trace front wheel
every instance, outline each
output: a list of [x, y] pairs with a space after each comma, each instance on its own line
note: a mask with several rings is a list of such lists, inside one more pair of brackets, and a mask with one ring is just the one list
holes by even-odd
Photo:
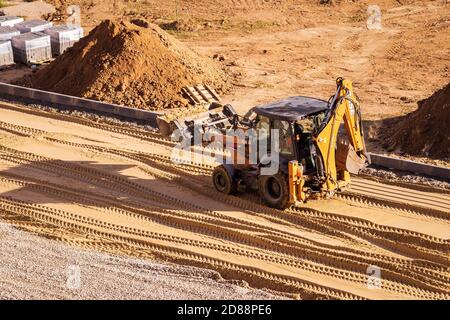
[[286, 176], [281, 173], [278, 173], [272, 176], [260, 176], [258, 182], [260, 195], [266, 204], [272, 207], [280, 209], [286, 209], [289, 205], [289, 188]]
[[237, 189], [236, 183], [225, 168], [223, 165], [219, 166], [214, 169], [212, 177], [214, 186], [216, 190], [222, 193], [227, 194], [232, 194], [236, 193]]

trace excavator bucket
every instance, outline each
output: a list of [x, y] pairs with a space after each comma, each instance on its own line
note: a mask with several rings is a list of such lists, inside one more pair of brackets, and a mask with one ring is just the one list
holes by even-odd
[[165, 137], [169, 137], [172, 133], [174, 129], [174, 125], [169, 121], [163, 117], [159, 116], [156, 120], [159, 132], [159, 133]]
[[358, 174], [360, 170], [366, 166], [367, 162], [367, 158], [364, 156], [359, 156], [351, 145], [348, 141], [344, 141], [340, 140], [337, 145], [336, 156], [336, 164], [338, 171], [345, 170], [353, 174]]

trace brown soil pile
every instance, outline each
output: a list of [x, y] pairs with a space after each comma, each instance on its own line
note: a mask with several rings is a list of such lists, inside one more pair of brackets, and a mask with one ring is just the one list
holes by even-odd
[[220, 92], [224, 91], [227, 87], [226, 75], [214, 61], [202, 57], [168, 34], [155, 25], [148, 23], [142, 26], [126, 22], [116, 23], [106, 20], [99, 25], [86, 37], [47, 67], [37, 72], [31, 79], [31, 85], [36, 88], [66, 94], [126, 105], [134, 108], [154, 110], [186, 106], [187, 102], [180, 94], [182, 87], [205, 83], [210, 85]]
[[449, 156], [450, 120], [450, 82], [446, 87], [436, 92], [430, 97], [419, 102], [419, 108], [415, 111], [407, 115], [400, 120], [397, 125], [392, 127], [392, 136], [386, 140], [391, 148], [399, 148], [403, 151], [411, 155], [428, 156], [440, 158]]

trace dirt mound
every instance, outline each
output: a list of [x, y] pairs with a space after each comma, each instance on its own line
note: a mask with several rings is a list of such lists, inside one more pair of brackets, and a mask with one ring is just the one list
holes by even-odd
[[180, 96], [180, 91], [183, 86], [205, 83], [210, 85], [220, 92], [227, 88], [226, 75], [214, 61], [202, 57], [171, 36], [155, 25], [148, 23], [142, 26], [126, 22], [116, 23], [106, 20], [98, 26], [86, 37], [47, 67], [37, 72], [31, 79], [31, 85], [35, 88], [125, 105], [136, 108], [153, 110], [185, 106], [188, 102]]
[[446, 87], [436, 92], [430, 97], [424, 100], [420, 101], [418, 109], [402, 118], [392, 129], [392, 135], [387, 140], [390, 148], [399, 148], [408, 154], [415, 155], [437, 157], [449, 157], [450, 117], [450, 82]]

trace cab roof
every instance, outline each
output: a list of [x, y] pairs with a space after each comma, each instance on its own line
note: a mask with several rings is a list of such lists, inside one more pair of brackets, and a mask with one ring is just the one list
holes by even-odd
[[324, 111], [328, 109], [328, 104], [326, 101], [314, 98], [302, 96], [295, 96], [267, 104], [258, 106], [254, 108], [254, 112], [259, 115], [265, 116], [274, 119], [289, 121], [294, 121], [299, 120], [307, 116], [313, 115]]

